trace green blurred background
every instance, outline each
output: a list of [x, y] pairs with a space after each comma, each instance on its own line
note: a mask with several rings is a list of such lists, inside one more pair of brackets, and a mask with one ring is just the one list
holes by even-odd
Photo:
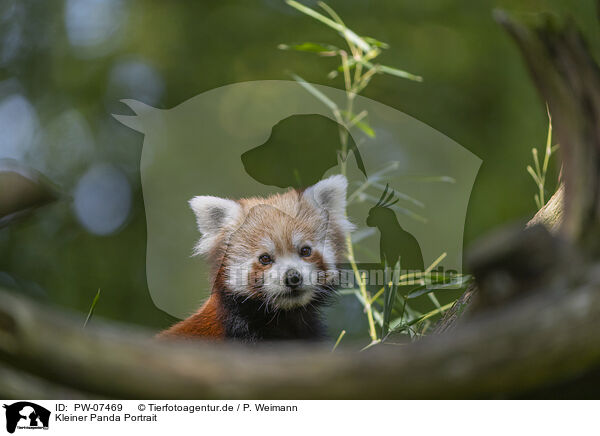
[[[282, 0], [205, 1], [113, 0], [3, 0], [0, 4], [0, 158], [13, 158], [44, 173], [72, 198], [41, 208], [34, 216], [0, 230], [0, 284], [48, 303], [86, 313], [98, 288], [103, 290], [94, 315], [159, 329], [175, 320], [154, 306], [147, 290], [145, 268], [146, 226], [138, 165], [143, 137], [114, 120], [109, 114], [129, 112], [118, 100], [130, 97], [160, 108], [170, 108], [202, 92], [233, 82], [269, 79], [289, 79], [290, 70], [315, 83], [343, 88], [342, 77], [330, 80], [325, 77], [338, 61], [309, 54], [277, 50], [278, 44], [310, 41], [342, 44], [331, 30], [287, 6]], [[386, 76], [376, 77], [363, 95], [407, 113], [447, 135], [484, 160], [470, 202], [465, 232], [465, 245], [500, 224], [529, 217], [536, 211], [533, 196], [537, 189], [524, 167], [531, 162], [531, 147], [544, 145], [547, 126], [546, 112], [509, 37], [492, 19], [493, 8], [502, 8], [525, 19], [540, 11], [571, 16], [585, 33], [595, 55], [599, 55], [600, 37], [594, 0], [377, 0], [330, 0], [330, 4], [353, 30], [391, 44], [379, 61], [424, 76], [423, 84]], [[333, 322], [340, 325], [364, 322], [359, 310], [350, 318]], [[550, 178], [554, 182], [557, 171], [554, 163]]]

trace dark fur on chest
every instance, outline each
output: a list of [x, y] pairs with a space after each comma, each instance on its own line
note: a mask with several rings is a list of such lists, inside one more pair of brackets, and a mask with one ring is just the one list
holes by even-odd
[[318, 341], [326, 338], [326, 327], [320, 315], [319, 308], [322, 304], [312, 304], [308, 306], [289, 310], [275, 310], [271, 308], [266, 308], [264, 303], [259, 300], [248, 299], [244, 302], [245, 297], [235, 296], [229, 293], [222, 292], [223, 311], [223, 321], [226, 337], [247, 342], [252, 342], [286, 340], [295, 340]]

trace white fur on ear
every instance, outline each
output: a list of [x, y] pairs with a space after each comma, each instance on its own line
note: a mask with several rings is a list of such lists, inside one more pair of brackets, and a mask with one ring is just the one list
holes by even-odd
[[200, 239], [195, 247], [194, 254], [205, 254], [211, 249], [215, 242], [217, 237], [222, 229], [233, 224], [239, 216], [241, 212], [241, 206], [235, 201], [212, 196], [198, 196], [190, 199], [189, 204], [196, 217], [198, 228], [202, 235]]
[[351, 231], [355, 227], [346, 219], [346, 209], [347, 179], [342, 175], [334, 175], [318, 182], [305, 190], [303, 196], [318, 208], [324, 211], [342, 227], [343, 231]]

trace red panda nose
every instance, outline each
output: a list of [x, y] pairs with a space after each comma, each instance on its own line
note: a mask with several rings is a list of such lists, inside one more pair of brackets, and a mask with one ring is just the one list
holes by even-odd
[[298, 271], [294, 269], [289, 269], [285, 274], [285, 285], [293, 289], [298, 287], [303, 284], [302, 283], [303, 281], [302, 276], [299, 271]]

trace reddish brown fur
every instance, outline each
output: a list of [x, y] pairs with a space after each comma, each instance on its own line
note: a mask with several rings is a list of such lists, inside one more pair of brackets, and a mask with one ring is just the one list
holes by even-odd
[[200, 337], [205, 339], [222, 340], [225, 336], [225, 332], [220, 311], [219, 295], [214, 292], [211, 296], [195, 314], [169, 328], [157, 335], [157, 338], [166, 339], [177, 337], [178, 338], [192, 337], [196, 338]]

